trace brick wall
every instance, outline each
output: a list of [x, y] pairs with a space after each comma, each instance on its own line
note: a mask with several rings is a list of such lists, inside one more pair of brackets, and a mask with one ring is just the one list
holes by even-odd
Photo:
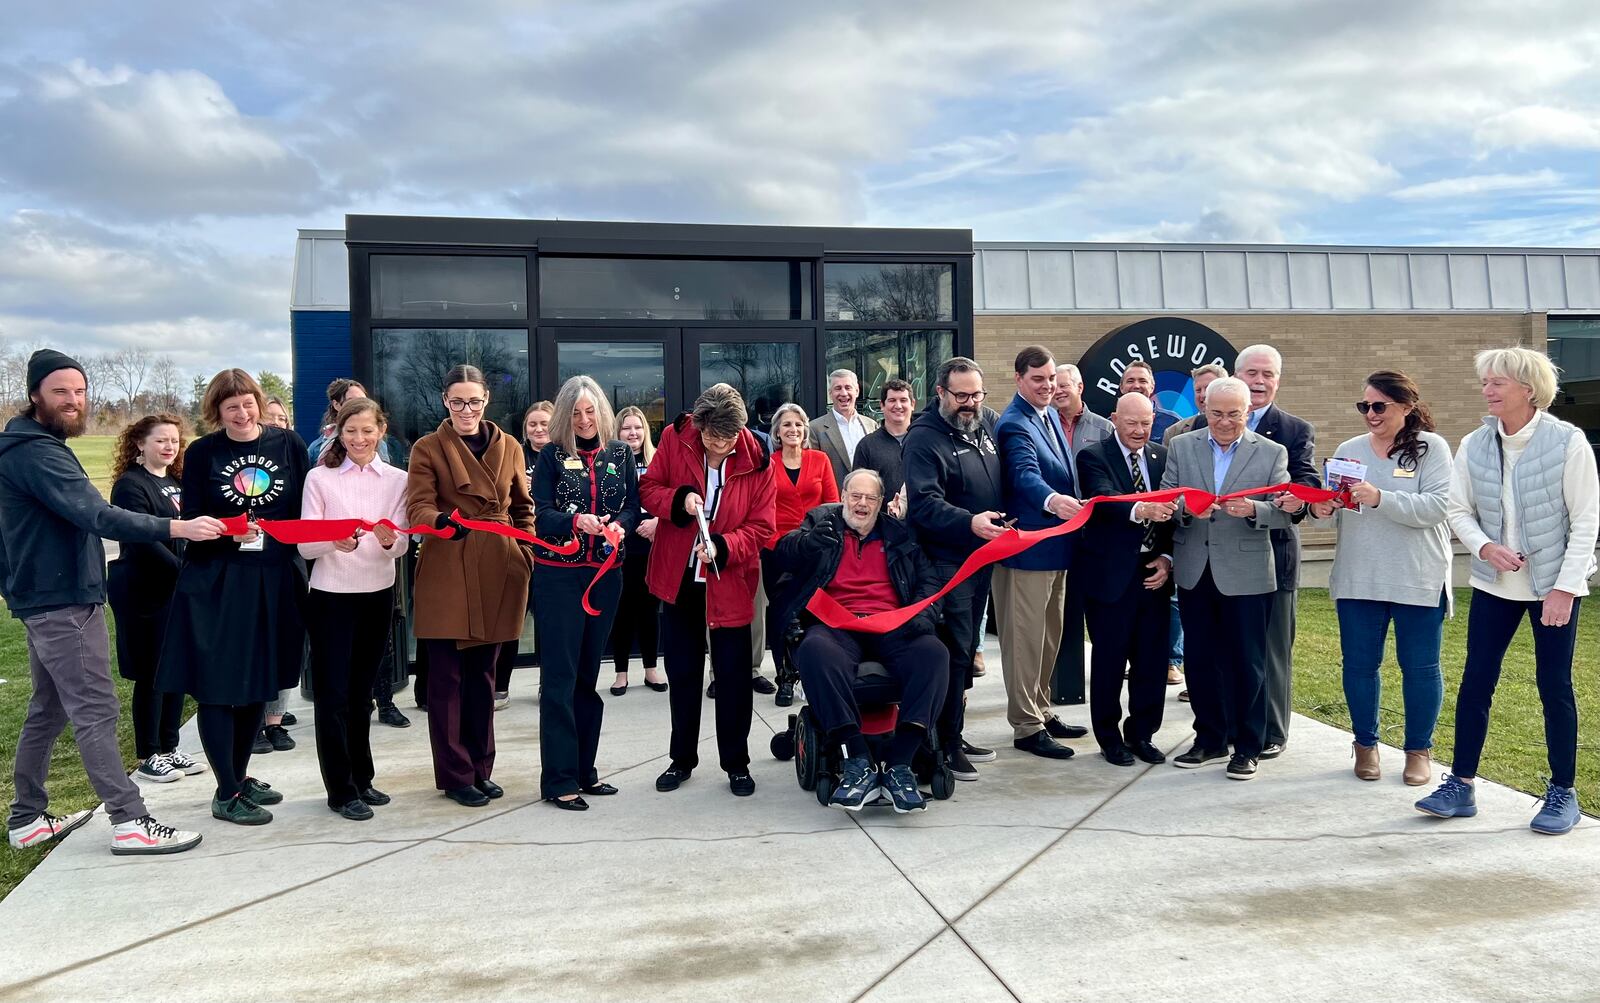
[[[1517, 344], [1544, 347], [1547, 323], [1543, 314], [1464, 314], [1442, 315], [1388, 314], [1251, 314], [1243, 315], [1196, 315], [1192, 318], [1216, 330], [1239, 348], [1266, 341], [1284, 356], [1284, 373], [1277, 400], [1285, 409], [1313, 423], [1317, 431], [1317, 461], [1331, 455], [1339, 443], [1365, 430], [1352, 404], [1361, 398], [1365, 375], [1380, 368], [1400, 369], [1416, 380], [1440, 432], [1453, 446], [1474, 428], [1483, 411], [1472, 358], [1479, 349]], [[975, 318], [975, 357], [986, 373], [986, 385], [995, 393], [990, 405], [1001, 410], [1011, 397], [1014, 356], [1019, 349], [1036, 343], [1051, 349], [1060, 361], [1076, 362], [1092, 343], [1114, 328], [1145, 318], [1131, 315], [1025, 315], [980, 315]], [[1310, 529], [1303, 536], [1307, 546], [1332, 543], [1332, 530]]]

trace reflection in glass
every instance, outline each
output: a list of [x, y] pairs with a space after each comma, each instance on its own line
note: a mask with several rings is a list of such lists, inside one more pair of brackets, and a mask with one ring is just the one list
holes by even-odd
[[746, 402], [748, 426], [768, 432], [777, 406], [797, 399], [801, 365], [800, 345], [792, 343], [745, 342], [701, 343], [699, 361], [699, 391], [721, 381], [737, 388]]
[[526, 258], [518, 257], [494, 257], [474, 255], [374, 255], [369, 257], [371, 273], [371, 316], [376, 319], [413, 319], [446, 318], [457, 320], [498, 319], [525, 319], [527, 314]]
[[787, 320], [812, 318], [812, 262], [741, 260], [570, 258], [541, 256], [539, 260], [540, 312], [544, 318], [582, 318], [716, 320]]
[[644, 411], [653, 434], [658, 437], [665, 419], [665, 375], [664, 346], [658, 342], [557, 342], [558, 385], [575, 375], [589, 375], [609, 395], [614, 413], [628, 406], [638, 406]]
[[864, 323], [915, 321], [949, 321], [953, 319], [953, 298], [954, 266], [950, 264], [826, 262], [824, 266], [824, 288], [825, 320]]
[[371, 391], [389, 416], [389, 435], [408, 450], [421, 435], [434, 431], [447, 416], [440, 385], [445, 374], [457, 364], [471, 364], [483, 370], [489, 383], [490, 400], [483, 417], [520, 439], [521, 415], [531, 402], [528, 359], [528, 335], [527, 330], [375, 328], [372, 333], [374, 381]]
[[857, 406], [862, 413], [881, 421], [879, 401], [884, 383], [891, 378], [903, 378], [912, 384], [917, 407], [925, 404], [931, 394], [937, 367], [953, 355], [954, 332], [947, 330], [831, 330], [827, 331], [826, 373], [840, 368], [853, 370], [860, 380], [861, 391]]

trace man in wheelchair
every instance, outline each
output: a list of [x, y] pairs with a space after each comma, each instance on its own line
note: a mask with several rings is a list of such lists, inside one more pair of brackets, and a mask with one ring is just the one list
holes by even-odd
[[[939, 614], [937, 604], [891, 632], [875, 634], [836, 630], [816, 621], [804, 608], [819, 588], [857, 617], [907, 606], [936, 592], [941, 584], [905, 522], [883, 513], [883, 482], [873, 470], [857, 469], [845, 477], [841, 503], [818, 506], [809, 512], [800, 527], [784, 536], [776, 546], [777, 565], [783, 573], [777, 593], [782, 604], [776, 623], [802, 635], [792, 653], [811, 709], [828, 743], [845, 754], [838, 784], [828, 804], [854, 812], [884, 793], [899, 813], [926, 809], [912, 764], [938, 714], [948, 683], [948, 654], [934, 632]], [[853, 687], [858, 663], [880, 662], [899, 687], [898, 721], [877, 764], [861, 729], [861, 714]]]

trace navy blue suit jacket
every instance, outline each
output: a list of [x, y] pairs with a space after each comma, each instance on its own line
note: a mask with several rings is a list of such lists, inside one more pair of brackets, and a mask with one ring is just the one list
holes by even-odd
[[[1067, 441], [1058, 414], [1052, 407], [1046, 407], [1043, 421], [1030, 403], [1018, 394], [1003, 413], [995, 427], [1002, 467], [1002, 496], [1007, 516], [1015, 518], [1019, 529], [1042, 529], [1060, 525], [1062, 521], [1044, 510], [1044, 503], [1052, 493], [1077, 497], [1072, 468], [1060, 448]], [[1069, 569], [1073, 546], [1072, 533], [1041, 543], [1003, 562], [1004, 566], [1021, 570], [1064, 570]], [[1047, 428], [1046, 421], [1054, 426], [1053, 430]]]

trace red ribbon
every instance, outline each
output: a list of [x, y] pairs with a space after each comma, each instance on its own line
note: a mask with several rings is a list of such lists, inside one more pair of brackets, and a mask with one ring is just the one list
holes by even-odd
[[1303, 485], [1286, 483], [1220, 495], [1216, 495], [1196, 488], [1177, 488], [1114, 496], [1097, 496], [1086, 501], [1077, 513], [1061, 525], [1039, 530], [1009, 530], [1003, 535], [985, 543], [966, 558], [952, 578], [936, 593], [911, 605], [862, 617], [853, 615], [823, 590], [818, 589], [807, 603], [807, 608], [820, 622], [836, 629], [880, 635], [898, 628], [934, 604], [967, 578], [985, 566], [1016, 555], [1045, 540], [1076, 531], [1087, 523], [1096, 504], [1102, 502], [1169, 502], [1181, 497], [1191, 513], [1233, 499], [1286, 492], [1307, 503], [1340, 499], [1349, 504], [1348, 490], [1335, 491]]

